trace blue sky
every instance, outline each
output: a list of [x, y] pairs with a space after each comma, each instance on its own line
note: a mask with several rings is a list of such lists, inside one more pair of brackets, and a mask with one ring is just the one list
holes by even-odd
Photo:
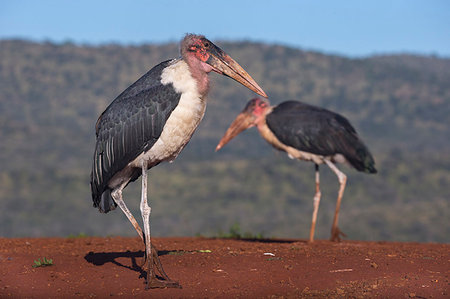
[[0, 0], [0, 39], [21, 38], [38, 41], [49, 40], [55, 42], [70, 41], [83, 44], [119, 43], [124, 44], [135, 44], [177, 41], [187, 32], [202, 33], [212, 40], [247, 40], [288, 45], [305, 49], [354, 57], [366, 56], [374, 54], [397, 53], [433, 54], [443, 57], [450, 57], [450, 0], [378, 0], [374, 1], [352, 0], [321, 1], [317, 0], [279, 1], [260, 0], [256, 1], [235, 0], [209, 1], [194, 0], [186, 1], [151, 1], [137, 0], [133, 1], [57, 0]]

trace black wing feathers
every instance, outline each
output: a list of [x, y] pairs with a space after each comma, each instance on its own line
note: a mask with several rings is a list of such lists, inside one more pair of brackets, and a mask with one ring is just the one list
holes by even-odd
[[160, 81], [162, 70], [172, 62], [166, 61], [156, 66], [118, 96], [106, 109], [99, 118], [96, 125], [97, 140], [91, 176], [91, 188], [94, 206], [98, 206], [102, 194], [107, 188], [107, 184], [113, 176], [141, 153], [151, 148], [161, 134], [166, 121], [179, 102], [181, 94], [176, 93], [172, 85], [162, 85]]
[[267, 124], [276, 137], [283, 143], [299, 150], [319, 155], [328, 156], [332, 156], [339, 153], [343, 155], [349, 162], [353, 166], [359, 171], [372, 172], [376, 172], [373, 158], [367, 148], [359, 138], [354, 128], [345, 117], [325, 109], [299, 102], [292, 101], [282, 103], [274, 108], [272, 112], [266, 117]]

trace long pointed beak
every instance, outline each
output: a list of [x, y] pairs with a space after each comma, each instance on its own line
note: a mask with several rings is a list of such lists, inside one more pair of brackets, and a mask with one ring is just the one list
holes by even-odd
[[232, 123], [225, 133], [224, 135], [216, 147], [216, 151], [220, 150], [220, 149], [232, 139], [240, 133], [245, 130], [253, 126], [254, 126], [254, 118], [251, 114], [243, 112], [241, 112]]
[[267, 98], [267, 95], [251, 76], [234, 60], [231, 57], [218, 47], [211, 43], [211, 47], [208, 51], [210, 55], [206, 63], [212, 66], [214, 71], [220, 74], [225, 75], [235, 80], [261, 96]]

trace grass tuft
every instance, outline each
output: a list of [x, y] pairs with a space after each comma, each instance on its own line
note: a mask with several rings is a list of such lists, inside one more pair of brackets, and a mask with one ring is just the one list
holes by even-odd
[[82, 233], [80, 233], [77, 235], [71, 234], [66, 237], [72, 239], [75, 238], [85, 238], [89, 236], [87, 234], [80, 232]]
[[240, 224], [236, 223], [230, 227], [228, 234], [221, 231], [219, 231], [216, 237], [218, 238], [239, 239], [264, 239], [264, 237], [262, 233], [253, 234], [249, 232], [241, 232]]
[[42, 262], [41, 259], [35, 260], [33, 265], [31, 266], [34, 268], [49, 266], [53, 265], [53, 259], [48, 259], [45, 257], [44, 256]]

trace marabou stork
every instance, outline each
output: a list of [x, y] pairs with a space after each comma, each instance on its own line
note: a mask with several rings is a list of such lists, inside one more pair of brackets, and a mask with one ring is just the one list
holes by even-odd
[[[100, 116], [96, 124], [96, 143], [91, 176], [91, 188], [94, 205], [103, 213], [111, 211], [118, 205], [128, 218], [145, 244], [146, 249], [144, 263], [147, 262], [147, 288], [172, 287], [180, 287], [178, 283], [169, 279], [162, 267], [156, 250], [151, 244], [149, 218], [151, 210], [147, 200], [147, 170], [164, 161], [172, 162], [187, 144], [204, 115], [209, 84], [208, 74], [212, 71], [230, 77], [263, 97], [267, 97], [265, 93], [244, 69], [222, 50], [202, 35], [187, 34], [181, 42], [180, 48], [181, 58], [163, 61], [154, 67], [119, 95]], [[122, 199], [122, 190], [131, 182], [136, 180], [142, 174], [142, 189], [140, 209], [143, 221], [144, 233]], [[163, 279], [156, 278], [156, 269], [159, 273]]]
[[316, 192], [314, 198], [314, 206], [309, 241], [313, 242], [317, 215], [321, 194], [319, 186], [319, 164], [326, 163], [338, 177], [340, 185], [330, 239], [334, 241], [340, 241], [340, 235], [345, 235], [338, 229], [338, 219], [341, 201], [344, 192], [347, 176], [335, 166], [336, 162], [348, 164], [357, 170], [368, 173], [376, 173], [374, 160], [368, 149], [363, 143], [350, 123], [346, 118], [338, 114], [322, 108], [295, 101], [286, 101], [274, 107], [270, 106], [269, 101], [256, 98], [249, 101], [244, 109], [234, 120], [217, 146], [216, 151], [220, 149], [233, 138], [245, 129], [256, 126], [264, 139], [275, 148], [286, 152], [290, 158], [315, 162]]

